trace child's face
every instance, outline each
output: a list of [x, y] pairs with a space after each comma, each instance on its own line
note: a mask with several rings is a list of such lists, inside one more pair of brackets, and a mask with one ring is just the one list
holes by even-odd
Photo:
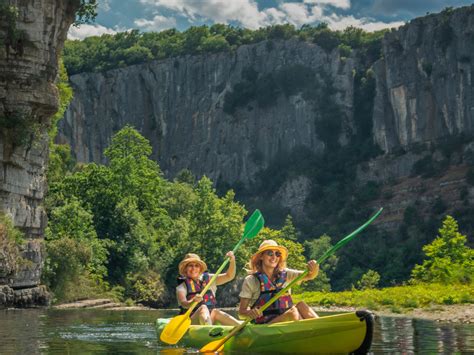
[[197, 279], [199, 276], [201, 272], [201, 268], [199, 264], [191, 262], [186, 265], [186, 275], [188, 278]]

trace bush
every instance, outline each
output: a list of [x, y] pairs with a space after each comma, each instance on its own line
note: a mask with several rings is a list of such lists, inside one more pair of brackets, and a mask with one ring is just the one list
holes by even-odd
[[439, 230], [439, 234], [433, 242], [423, 247], [426, 258], [421, 265], [416, 265], [412, 271], [412, 277], [414, 281], [433, 282], [449, 283], [458, 282], [471, 283], [474, 273], [474, 250], [465, 245], [467, 240], [466, 236], [460, 234], [458, 230], [458, 225], [455, 219], [450, 216], [446, 216], [442, 226]]
[[11, 219], [3, 214], [0, 214], [0, 279], [13, 277], [27, 261], [21, 256], [21, 248], [24, 241], [24, 236], [20, 231], [13, 227]]
[[360, 290], [371, 289], [376, 288], [380, 280], [380, 274], [373, 270], [368, 270], [361, 278], [358, 282], [357, 280], [356, 288]]

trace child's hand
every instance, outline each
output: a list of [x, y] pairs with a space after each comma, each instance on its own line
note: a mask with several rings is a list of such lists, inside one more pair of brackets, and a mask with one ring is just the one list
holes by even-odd
[[199, 295], [194, 296], [193, 300], [191, 301], [199, 303], [203, 300], [203, 297], [202, 296], [198, 294]]

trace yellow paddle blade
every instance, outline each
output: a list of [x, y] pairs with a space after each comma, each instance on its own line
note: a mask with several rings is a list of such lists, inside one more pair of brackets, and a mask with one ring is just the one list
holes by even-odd
[[160, 340], [168, 344], [176, 344], [184, 335], [188, 329], [191, 324], [191, 320], [187, 314], [179, 315], [173, 318], [165, 327], [162, 332], [160, 336]]
[[218, 340], [212, 341], [203, 346], [199, 351], [202, 353], [207, 353], [222, 352], [224, 348], [224, 344], [220, 345], [219, 347], [219, 343], [220, 343], [222, 339]]

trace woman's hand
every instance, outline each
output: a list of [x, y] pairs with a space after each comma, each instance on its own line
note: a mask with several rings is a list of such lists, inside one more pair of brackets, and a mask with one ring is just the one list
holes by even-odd
[[315, 261], [317, 260], [310, 260], [307, 264], [309, 270], [308, 277], [309, 279], [313, 279], [318, 275], [319, 271], [319, 264]]
[[263, 313], [262, 312], [259, 308], [254, 308], [249, 310], [248, 309], [246, 316], [251, 319], [255, 319], [261, 317]]
[[233, 252], [231, 251], [230, 251], [226, 253], [226, 256], [229, 257], [230, 261], [235, 261], [235, 256]]

